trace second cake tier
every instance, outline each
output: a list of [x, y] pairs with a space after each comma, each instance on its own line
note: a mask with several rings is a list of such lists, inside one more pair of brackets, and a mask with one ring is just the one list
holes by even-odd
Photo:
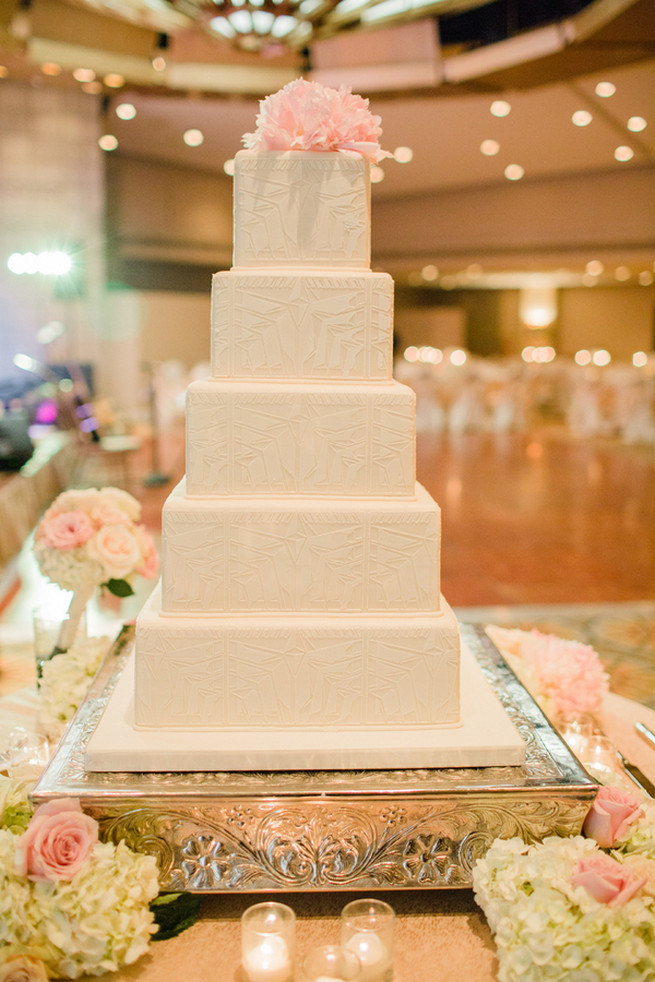
[[440, 511], [438, 505], [419, 484], [414, 497], [405, 499], [350, 499], [343, 497], [194, 498], [187, 496], [185, 480], [168, 497], [163, 511], [162, 590], [164, 613], [275, 612], [419, 612], [439, 610]]

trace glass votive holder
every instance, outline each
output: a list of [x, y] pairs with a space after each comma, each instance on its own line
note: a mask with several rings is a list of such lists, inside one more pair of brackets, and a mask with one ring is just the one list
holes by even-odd
[[361, 964], [361, 968], [359, 978], [360, 982], [389, 982], [393, 975], [393, 943], [395, 912], [389, 904], [377, 899], [363, 899], [352, 901], [344, 907], [341, 916], [341, 936], [342, 946], [356, 954]]
[[9, 774], [14, 780], [37, 781], [49, 760], [50, 751], [48, 739], [41, 734], [29, 731], [20, 726], [15, 726], [3, 740], [2, 754], [0, 752], [0, 769]]
[[290, 982], [293, 972], [295, 941], [295, 915], [293, 910], [286, 905], [275, 902], [263, 902], [250, 907], [241, 916], [242, 969], [248, 982]]
[[326, 945], [314, 949], [307, 954], [302, 964], [303, 982], [360, 982], [362, 965], [356, 954], [348, 949], [337, 945]]

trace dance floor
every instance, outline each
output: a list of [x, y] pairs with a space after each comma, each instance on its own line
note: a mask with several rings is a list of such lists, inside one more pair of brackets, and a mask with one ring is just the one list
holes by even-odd
[[[442, 590], [462, 621], [532, 628], [589, 643], [595, 647], [610, 672], [613, 691], [655, 707], [655, 453], [652, 448], [630, 447], [609, 441], [584, 441], [568, 437], [564, 430], [551, 428], [531, 434], [436, 436], [420, 435], [417, 448], [417, 474], [442, 507]], [[0, 616], [0, 695], [30, 683], [33, 677], [30, 637], [30, 613], [50, 589], [39, 578], [27, 547], [17, 562], [23, 585]], [[183, 435], [177, 430], [162, 443], [160, 460], [170, 480], [162, 486], [144, 486], [153, 462], [146, 451], [134, 462], [131, 491], [143, 501], [145, 523], [157, 533], [162, 503], [184, 470]], [[114, 625], [121, 617], [134, 616], [135, 601], [129, 606], [94, 609], [95, 626]]]

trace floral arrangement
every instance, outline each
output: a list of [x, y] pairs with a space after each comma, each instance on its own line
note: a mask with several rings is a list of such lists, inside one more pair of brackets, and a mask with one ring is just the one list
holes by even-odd
[[655, 802], [647, 804], [619, 789], [601, 787], [583, 826], [584, 835], [567, 838], [549, 837], [539, 844], [528, 845], [518, 838], [494, 841], [485, 858], [477, 862], [473, 875], [475, 898], [483, 910], [495, 936], [500, 967], [498, 975], [500, 982], [538, 982], [549, 979], [650, 979], [655, 977]]
[[592, 647], [576, 641], [563, 639], [536, 631], [510, 630], [491, 625], [485, 629], [520, 680], [531, 693], [544, 711], [553, 720], [567, 722], [582, 714], [594, 714], [600, 709], [603, 698], [609, 688], [609, 679], [597, 654]]
[[107, 637], [92, 637], [79, 641], [75, 641], [66, 652], [44, 663], [39, 690], [38, 722], [40, 731], [53, 743], [59, 740], [81, 702], [111, 643], [111, 639]]
[[125, 845], [99, 842], [97, 821], [83, 813], [77, 799], [52, 801], [38, 807], [33, 815], [24, 795], [26, 788], [0, 776], [0, 977], [5, 982], [40, 982], [48, 978], [76, 978], [84, 974], [98, 975], [134, 962], [145, 952], [156, 929], [151, 903], [158, 895], [158, 877], [155, 857], [136, 854]]
[[133, 581], [137, 575], [154, 579], [158, 566], [158, 557], [152, 538], [140, 522], [141, 504], [130, 494], [120, 489], [108, 488], [64, 491], [44, 514], [35, 531], [34, 553], [42, 574], [63, 589], [73, 591], [66, 634], [57, 641], [58, 650], [67, 650], [74, 637], [83, 610], [95, 589], [101, 585], [119, 598], [133, 595]]
[[246, 148], [267, 151], [337, 151], [358, 153], [375, 163], [391, 155], [380, 148], [379, 141], [381, 134], [380, 118], [369, 111], [368, 102], [345, 86], [335, 89], [299, 78], [260, 102], [260, 108], [255, 132], [244, 134], [243, 141]]

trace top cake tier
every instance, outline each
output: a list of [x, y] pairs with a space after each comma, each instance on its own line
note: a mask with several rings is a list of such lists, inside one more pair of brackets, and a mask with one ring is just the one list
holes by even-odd
[[236, 154], [234, 182], [234, 268], [279, 267], [328, 267], [332, 269], [368, 269], [370, 264], [370, 184], [368, 163], [361, 155], [336, 152], [293, 151], [283, 152], [242, 150]]

